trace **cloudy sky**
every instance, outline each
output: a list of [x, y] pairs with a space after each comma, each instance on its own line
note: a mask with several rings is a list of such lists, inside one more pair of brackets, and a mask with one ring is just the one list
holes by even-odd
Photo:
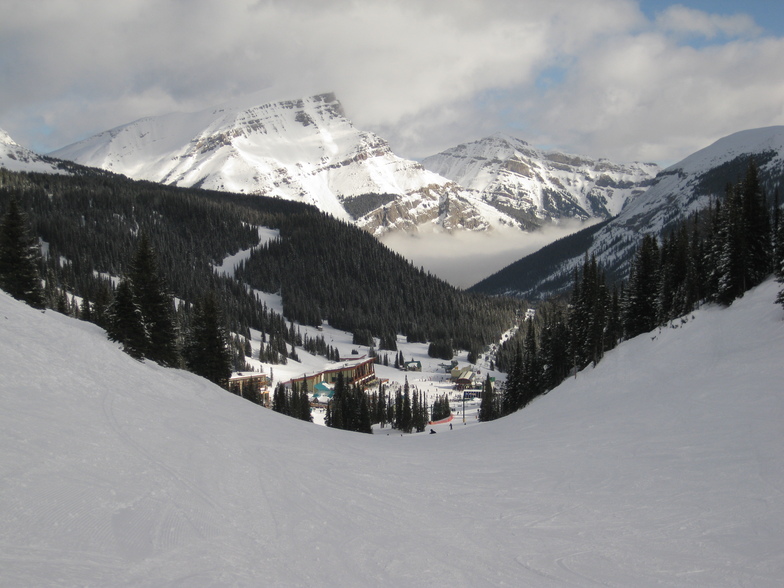
[[723, 136], [742, 129], [784, 124], [784, 9], [780, 0], [684, 0], [680, 3], [646, 0], [220, 0], [0, 0], [0, 126], [22, 145], [43, 153], [140, 117], [178, 111], [193, 111], [225, 103], [273, 101], [334, 90], [356, 127], [380, 133], [400, 156], [417, 158], [502, 130], [538, 146], [620, 161], [673, 162]]

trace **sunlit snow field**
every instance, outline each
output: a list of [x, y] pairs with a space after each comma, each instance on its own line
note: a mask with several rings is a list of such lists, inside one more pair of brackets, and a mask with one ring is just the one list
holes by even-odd
[[440, 428], [438, 435], [364, 435], [334, 430], [284, 417], [231, 395], [189, 373], [133, 361], [93, 325], [25, 307], [0, 292], [0, 585], [6, 586], [500, 586], [779, 586], [784, 584], [784, 311], [773, 303], [778, 285], [769, 281], [726, 309], [706, 308], [667, 328], [632, 340], [519, 413], [495, 422]]

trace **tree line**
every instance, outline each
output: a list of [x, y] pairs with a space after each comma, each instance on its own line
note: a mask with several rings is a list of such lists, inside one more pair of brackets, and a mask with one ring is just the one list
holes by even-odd
[[[518, 302], [465, 293], [415, 267], [363, 231], [329, 217], [310, 206], [268, 198], [180, 188], [139, 181], [74, 165], [67, 175], [10, 172], [0, 168], [0, 214], [23, 215], [29, 234], [23, 248], [31, 261], [35, 296], [28, 297], [32, 303], [99, 324], [133, 356], [182, 367], [207, 364], [188, 346], [203, 321], [220, 321], [233, 370], [246, 370], [245, 358], [251, 353], [251, 330], [260, 331], [258, 359], [266, 363], [282, 363], [297, 358], [297, 347], [335, 360], [340, 354], [320, 337], [303, 339], [292, 323], [268, 308], [255, 291], [280, 293], [288, 319], [318, 325], [325, 320], [354, 334], [355, 340], [373, 343], [378, 336], [382, 347], [395, 351], [398, 333], [414, 341], [438, 339], [476, 351], [497, 338], [510, 324]], [[215, 271], [222, 260], [243, 250], [253, 252], [235, 274]], [[259, 246], [258, 226], [278, 229], [281, 238]], [[2, 269], [4, 289], [12, 289], [24, 276], [17, 270]], [[17, 219], [3, 235], [19, 244]]]
[[[33, 234], [45, 247], [40, 269], [45, 285], [46, 305], [77, 315], [80, 309], [73, 307], [73, 296], [87, 300], [101, 312], [109, 302], [119, 278], [128, 271], [129, 252], [135, 250], [140, 234], [146, 234], [173, 296], [180, 300], [195, 301], [209, 290], [216, 292], [230, 331], [248, 340], [250, 328], [266, 333], [265, 360], [271, 363], [289, 360], [296, 342], [290, 335], [289, 324], [259, 301], [253, 289], [281, 294], [285, 317], [303, 324], [320, 325], [324, 320], [361, 338], [376, 337], [394, 351], [396, 335], [403, 334], [411, 341], [449, 340], [456, 347], [478, 350], [497, 338], [510, 325], [518, 302], [466, 293], [412, 265], [365, 232], [322, 213], [311, 206], [269, 198], [173, 187], [127, 179], [107, 172], [74, 166], [71, 176], [0, 171], [0, 212], [13, 196], [29, 217]], [[232, 276], [214, 270], [223, 259], [242, 250], [253, 252]], [[278, 229], [281, 238], [260, 246], [257, 226]]]

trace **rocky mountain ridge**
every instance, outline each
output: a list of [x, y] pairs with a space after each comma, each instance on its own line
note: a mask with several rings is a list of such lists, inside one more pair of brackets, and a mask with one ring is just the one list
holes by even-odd
[[628, 273], [628, 265], [642, 235], [648, 233], [661, 238], [680, 220], [724, 197], [727, 185], [741, 181], [752, 158], [759, 169], [758, 176], [770, 204], [784, 182], [784, 125], [741, 131], [718, 140], [659, 173], [645, 192], [634, 199], [617, 216], [600, 227], [592, 228], [573, 235], [507, 267], [474, 286], [475, 290], [487, 293], [512, 295], [524, 298], [539, 298], [562, 292], [570, 286], [574, 269], [582, 263], [586, 252], [594, 256], [611, 278], [624, 278]]
[[42, 156], [20, 145], [10, 137], [8, 133], [0, 128], [0, 168], [4, 168], [10, 171], [32, 171], [44, 173], [66, 173], [64, 167], [57, 161], [45, 156]]
[[276, 102], [249, 108], [233, 107], [211, 109], [191, 114], [175, 114], [141, 119], [55, 151], [52, 156], [120, 173], [135, 178], [175, 185], [271, 196], [308, 203], [336, 217], [356, 224], [377, 235], [391, 230], [412, 229], [423, 223], [436, 223], [445, 229], [486, 229], [489, 225], [457, 184], [424, 169], [419, 163], [401, 158], [392, 153], [387, 142], [375, 134], [358, 130], [346, 117], [342, 107], [333, 94], [323, 94], [303, 99]]
[[627, 204], [644, 192], [660, 169], [658, 165], [650, 163], [615, 164], [605, 159], [595, 160], [582, 156], [538, 149], [519, 139], [501, 133], [472, 142], [460, 145], [422, 160], [424, 167], [475, 192], [479, 199], [513, 218], [525, 229], [531, 230], [548, 223], [556, 223], [565, 218], [586, 219], [606, 219], [619, 214]]
[[[354, 128], [334, 94], [323, 94], [302, 99], [275, 102], [253, 107], [214, 108], [191, 114], [178, 113], [141, 119], [54, 151], [52, 156], [142, 179], [170, 184], [278, 197], [309, 203], [338, 218], [352, 222], [378, 236], [391, 231], [416, 231], [426, 224], [442, 230], [487, 230], [500, 225], [517, 226], [526, 231], [565, 219], [603, 219], [618, 213], [629, 200], [640, 194], [657, 169], [653, 164], [620, 165], [564, 154], [533, 149], [521, 140], [499, 135], [473, 144], [463, 145], [426, 159], [423, 164], [396, 156], [382, 137]], [[454, 164], [459, 154], [472, 165], [458, 173]]]

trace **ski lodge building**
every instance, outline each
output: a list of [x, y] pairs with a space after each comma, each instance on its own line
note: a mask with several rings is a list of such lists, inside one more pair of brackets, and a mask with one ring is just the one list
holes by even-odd
[[270, 396], [269, 392], [270, 380], [266, 374], [255, 372], [234, 372], [229, 379], [229, 390], [233, 393], [244, 398], [251, 400], [266, 407], [270, 407]]
[[290, 388], [295, 383], [301, 388], [304, 383], [308, 393], [313, 393], [317, 384], [323, 383], [330, 384], [334, 384], [337, 380], [339, 374], [343, 374], [344, 380], [347, 385], [367, 385], [376, 379], [374, 367], [375, 363], [375, 358], [364, 358], [340, 362], [327, 369], [322, 371], [304, 375], [300, 377], [292, 379], [285, 383], [286, 387]]

